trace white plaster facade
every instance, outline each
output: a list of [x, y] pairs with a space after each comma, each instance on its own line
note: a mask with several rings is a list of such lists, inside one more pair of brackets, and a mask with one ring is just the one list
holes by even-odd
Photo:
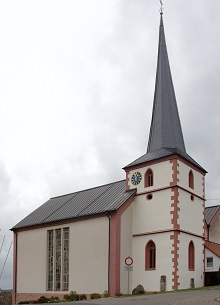
[[[219, 257], [212, 252], [208, 249], [205, 249], [205, 272], [218, 272], [220, 268], [220, 257]], [[208, 265], [207, 267], [207, 258], [212, 258], [213, 260], [213, 266], [209, 267]]]
[[[50, 230], [66, 227], [70, 228], [69, 253], [69, 259], [70, 263], [69, 270], [69, 291], [76, 291], [79, 293], [92, 293], [96, 292], [101, 293], [108, 290], [108, 223], [108, 217], [101, 217], [99, 218], [75, 222], [64, 226], [49, 227]], [[49, 291], [46, 290], [47, 285], [46, 281], [47, 277], [47, 228], [40, 228], [38, 229], [18, 232], [17, 243], [18, 246], [17, 251], [18, 255], [17, 268], [17, 293], [40, 293], [45, 294]]]

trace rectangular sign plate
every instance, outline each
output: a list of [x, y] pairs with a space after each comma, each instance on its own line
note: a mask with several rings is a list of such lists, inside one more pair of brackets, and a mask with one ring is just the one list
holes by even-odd
[[133, 271], [133, 266], [124, 266], [124, 270], [127, 271]]

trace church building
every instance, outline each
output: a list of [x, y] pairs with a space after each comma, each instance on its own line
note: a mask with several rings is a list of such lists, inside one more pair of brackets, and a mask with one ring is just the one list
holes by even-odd
[[[143, 155], [123, 168], [125, 172], [125, 180], [120, 181], [69, 194], [51, 198], [12, 228], [14, 235], [14, 257], [13, 300], [14, 304], [26, 300], [35, 300], [43, 295], [47, 297], [56, 296], [62, 297], [72, 291], [88, 294], [109, 292], [112, 297], [118, 293], [131, 293], [133, 288], [141, 283], [146, 291], [175, 290], [203, 286], [205, 277], [205, 180], [206, 170], [187, 154], [179, 116], [169, 62], [164, 31], [163, 16], [161, 12], [159, 32], [159, 42], [156, 77], [152, 117], [147, 152]], [[128, 288], [128, 270], [130, 279]]]

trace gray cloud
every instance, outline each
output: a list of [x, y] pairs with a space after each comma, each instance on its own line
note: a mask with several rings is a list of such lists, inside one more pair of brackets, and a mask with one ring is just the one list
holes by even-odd
[[[125, 178], [122, 167], [146, 152], [151, 117], [156, 69], [159, 23], [159, 1], [107, 0], [65, 1], [65, 4], [58, 1], [34, 1], [23, 0], [0, 3], [0, 29], [1, 48], [0, 53], [0, 79], [1, 83], [0, 100], [0, 137], [1, 141], [0, 160], [0, 221], [1, 225], [0, 240], [6, 235], [6, 241], [0, 259], [0, 268], [13, 238], [9, 229], [50, 197], [83, 189]], [[210, 1], [188, 0], [168, 1], [164, 0], [164, 17], [165, 31], [172, 73], [187, 151], [200, 164], [208, 170], [206, 190], [208, 199], [220, 198], [218, 187], [220, 180], [218, 168], [219, 132], [219, 72], [220, 35], [219, 14], [220, 4], [218, 0]], [[0, 283], [1, 288], [12, 288], [12, 251]], [[218, 204], [220, 200], [212, 201], [206, 204]]]

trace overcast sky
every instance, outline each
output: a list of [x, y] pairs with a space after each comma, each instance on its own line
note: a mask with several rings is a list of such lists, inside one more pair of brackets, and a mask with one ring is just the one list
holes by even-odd
[[[159, 23], [160, 0], [0, 0], [0, 208], [0, 247], [5, 234], [5, 240], [0, 257], [0, 274], [13, 236], [9, 229], [32, 211], [51, 197], [92, 187], [123, 179], [125, 174], [122, 168], [146, 152], [151, 117], [156, 69]], [[173, 79], [187, 152], [203, 167], [208, 171], [206, 178], [206, 188], [207, 206], [220, 204], [219, 138], [220, 124], [219, 114], [220, 104], [220, 17], [220, 0], [164, 0], [164, 22], [167, 45]], [[12, 288], [12, 250], [0, 281], [0, 288]]]

